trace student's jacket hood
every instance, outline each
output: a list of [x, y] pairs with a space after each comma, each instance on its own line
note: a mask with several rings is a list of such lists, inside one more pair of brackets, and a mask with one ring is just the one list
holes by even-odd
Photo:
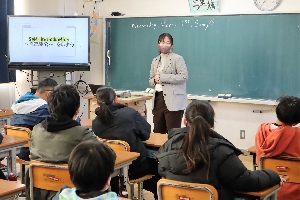
[[42, 126], [46, 131], [51, 132], [55, 132], [64, 130], [77, 126], [81, 126], [79, 125], [81, 124], [74, 120], [69, 117], [58, 114], [52, 113], [50, 116], [46, 117], [46, 119], [45, 120], [41, 122]]

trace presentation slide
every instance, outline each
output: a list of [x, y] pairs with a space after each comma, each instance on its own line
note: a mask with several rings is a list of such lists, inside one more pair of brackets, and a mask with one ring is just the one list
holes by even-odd
[[89, 63], [89, 21], [88, 17], [83, 18], [79, 17], [63, 18], [65, 17], [9, 17], [9, 63], [23, 63], [27, 62], [32, 63]]

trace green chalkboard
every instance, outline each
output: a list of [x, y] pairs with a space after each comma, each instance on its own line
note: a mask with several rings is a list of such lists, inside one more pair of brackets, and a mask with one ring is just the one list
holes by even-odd
[[187, 93], [192, 94], [215, 96], [220, 93], [229, 93], [236, 97], [271, 99], [275, 99], [281, 95], [292, 95], [300, 97], [300, 14], [276, 14], [272, 15], [245, 15], [211, 16], [175, 17], [127, 18], [106, 18], [106, 50], [109, 50], [110, 59], [106, 58], [106, 83], [117, 89], [125, 89], [142, 91], [149, 87], [148, 83], [151, 60], [158, 55], [157, 44], [158, 36], [164, 32], [170, 33], [174, 39], [173, 52], [183, 56], [187, 66], [189, 74], [187, 85]]

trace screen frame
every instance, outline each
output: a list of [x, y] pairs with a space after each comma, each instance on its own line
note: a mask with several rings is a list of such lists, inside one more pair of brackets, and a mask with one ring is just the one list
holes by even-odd
[[[50, 15], [8, 15], [7, 18], [7, 50], [7, 55], [8, 69], [11, 70], [47, 70], [66, 71], [90, 71], [90, 63], [91, 65], [90, 58], [90, 16], [70, 16]], [[47, 62], [10, 62], [10, 51], [9, 42], [9, 22], [11, 17], [18, 17], [39, 18], [37, 17], [46, 18], [87, 18], [88, 20], [88, 63], [69, 63]]]

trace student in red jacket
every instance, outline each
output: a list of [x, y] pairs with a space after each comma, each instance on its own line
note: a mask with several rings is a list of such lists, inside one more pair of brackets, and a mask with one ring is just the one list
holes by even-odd
[[[295, 126], [300, 122], [300, 98], [292, 96], [283, 96], [278, 99], [279, 103], [276, 108], [277, 119], [275, 123], [264, 123], [259, 126], [255, 141], [256, 146], [257, 160], [256, 162], [259, 164], [259, 160], [262, 155], [269, 156], [267, 157], [282, 155], [280, 156], [285, 156], [300, 157], [300, 128]], [[289, 199], [300, 200], [300, 184], [292, 183], [286, 183], [281, 189], [278, 194], [278, 200]]]

